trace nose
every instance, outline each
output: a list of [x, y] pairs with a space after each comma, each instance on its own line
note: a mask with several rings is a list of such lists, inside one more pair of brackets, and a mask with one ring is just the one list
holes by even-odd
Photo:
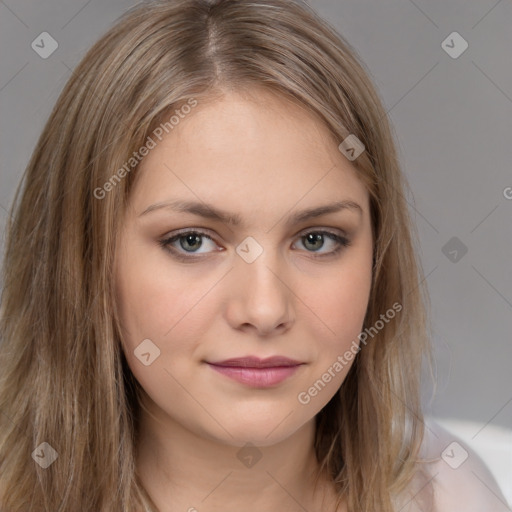
[[230, 274], [230, 287], [226, 313], [228, 321], [233, 328], [249, 332], [254, 331], [260, 336], [272, 336], [272, 334], [279, 334], [289, 329], [294, 321], [294, 301], [295, 295], [286, 280], [287, 274], [277, 256], [273, 256], [270, 251], [264, 250], [255, 260], [249, 263], [241, 257], [236, 260], [235, 267]]

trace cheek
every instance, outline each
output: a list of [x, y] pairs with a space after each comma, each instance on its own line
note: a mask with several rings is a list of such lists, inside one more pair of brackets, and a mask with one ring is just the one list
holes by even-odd
[[[326, 404], [342, 383], [354, 362], [360, 341], [358, 337], [361, 332], [368, 305], [372, 276], [371, 258], [366, 250], [364, 253], [354, 253], [352, 258], [335, 273], [336, 277], [324, 283], [323, 290], [315, 289], [308, 297], [308, 303], [316, 314], [316, 319], [309, 324], [309, 338], [316, 341], [315, 357], [311, 368], [311, 372], [307, 377], [304, 389], [310, 398], [312, 406], [318, 408]], [[314, 386], [318, 379], [324, 381], [313, 389], [309, 386]]]
[[371, 286], [371, 264], [358, 263], [357, 265], [347, 265], [336, 272], [334, 277], [325, 282], [322, 288], [315, 289], [307, 295], [307, 303], [312, 306], [312, 310], [316, 313], [324, 327], [328, 327], [327, 331], [335, 343], [338, 343], [348, 335], [359, 334], [367, 309]]
[[[179, 389], [168, 372], [175, 374], [174, 367], [184, 360], [190, 360], [194, 350], [196, 341], [201, 339], [200, 334], [204, 327], [197, 315], [199, 301], [205, 290], [190, 285], [189, 280], [178, 272], [169, 273], [168, 266], [159, 262], [145, 262], [136, 249], [122, 255], [119, 261], [116, 283], [116, 296], [119, 308], [122, 344], [129, 367], [137, 380], [150, 397], [154, 398], [166, 396], [172, 388], [174, 397], [179, 395]], [[144, 362], [146, 352], [150, 354], [147, 367]]]
[[183, 294], [184, 280], [180, 273], [175, 273], [171, 276], [165, 267], [158, 261], [149, 262], [144, 259], [142, 249], [133, 248], [133, 250], [127, 251], [121, 256], [118, 262], [116, 277], [116, 293], [125, 344], [133, 348], [146, 338], [157, 340], [163, 340], [166, 333], [173, 329], [191, 308], [194, 294]]
[[315, 341], [315, 353], [310, 370], [305, 376], [297, 400], [302, 406], [306, 406], [310, 414], [316, 414], [332, 397], [342, 384], [355, 360], [360, 343], [358, 337], [361, 331], [367, 309], [371, 285], [371, 265], [347, 266], [336, 274], [336, 279], [330, 280], [323, 293], [319, 290], [308, 296], [308, 304], [314, 304], [315, 320], [308, 324], [309, 338]]
[[211, 300], [215, 293], [208, 293], [218, 279], [207, 275], [199, 275], [197, 268], [189, 267], [178, 270], [170, 264], [165, 254], [155, 256], [155, 252], [135, 245], [121, 255], [117, 269], [116, 290], [121, 322], [123, 346], [133, 372], [138, 377], [141, 369], [139, 361], [134, 357], [134, 352], [144, 339], [149, 339], [161, 351], [151, 368], [164, 367], [171, 371], [185, 360], [189, 361], [195, 357], [195, 351], [211, 325], [215, 302]]

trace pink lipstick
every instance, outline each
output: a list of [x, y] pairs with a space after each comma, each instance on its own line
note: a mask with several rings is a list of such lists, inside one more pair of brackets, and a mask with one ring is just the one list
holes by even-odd
[[281, 356], [277, 356], [261, 359], [254, 356], [247, 356], [249, 357], [236, 358], [213, 362], [208, 362], [209, 366], [216, 371], [236, 381], [251, 387], [265, 388], [275, 386], [279, 384], [295, 373], [303, 363], [292, 359]]

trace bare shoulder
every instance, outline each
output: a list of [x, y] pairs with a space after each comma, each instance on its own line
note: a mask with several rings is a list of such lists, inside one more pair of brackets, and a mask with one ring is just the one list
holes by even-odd
[[[468, 445], [433, 421], [429, 419], [426, 424], [425, 434], [421, 455], [424, 460], [418, 473], [417, 485], [419, 494], [423, 493], [422, 497], [429, 505], [427, 509], [433, 512], [512, 512], [495, 480], [483, 461]], [[426, 486], [431, 490], [429, 496], [424, 495]], [[411, 512], [416, 509], [410, 508]]]

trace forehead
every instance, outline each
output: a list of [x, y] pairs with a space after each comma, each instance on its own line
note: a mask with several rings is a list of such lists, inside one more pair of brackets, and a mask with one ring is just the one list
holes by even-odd
[[188, 115], [184, 115], [170, 133], [166, 134], [143, 160], [138, 170], [141, 174], [133, 197], [139, 211], [147, 207], [145, 203], [163, 201], [170, 197], [219, 203], [219, 199], [234, 206], [252, 205], [254, 213], [265, 211], [269, 206], [277, 203], [290, 207], [299, 202], [309, 205], [320, 199], [334, 200], [348, 197], [362, 201], [366, 198], [366, 189], [359, 179], [357, 169], [339, 152], [336, 142], [328, 129], [318, 117], [287, 99], [262, 90], [256, 90], [249, 93], [230, 92], [217, 99], [198, 104]]
[[246, 154], [265, 148], [266, 154], [258, 154], [259, 159], [264, 159], [266, 155], [273, 158], [293, 154], [308, 156], [325, 154], [326, 146], [335, 144], [334, 137], [318, 116], [299, 103], [283, 96], [261, 88], [251, 90], [226, 92], [223, 96], [202, 103], [198, 101], [197, 107], [181, 121], [179, 126], [166, 138], [169, 145], [193, 148], [200, 147], [204, 150], [221, 155], [234, 156], [239, 155], [241, 159]]

